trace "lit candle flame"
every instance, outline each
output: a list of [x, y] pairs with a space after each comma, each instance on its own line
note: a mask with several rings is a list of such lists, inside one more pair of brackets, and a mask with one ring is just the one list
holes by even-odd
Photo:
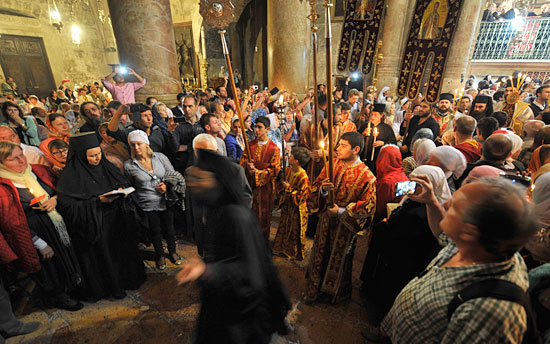
[[324, 141], [320, 141], [320, 143], [319, 144], [322, 149], [324, 149], [325, 143], [324, 145]]
[[378, 130], [375, 126], [374, 131], [374, 137], [377, 137], [379, 133], [378, 134]]
[[284, 95], [280, 95], [279, 100], [279, 104], [282, 106], [284, 103]]

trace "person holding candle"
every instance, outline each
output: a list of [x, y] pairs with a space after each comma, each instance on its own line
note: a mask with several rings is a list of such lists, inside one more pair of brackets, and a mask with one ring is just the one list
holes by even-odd
[[507, 80], [506, 87], [504, 93], [504, 100], [495, 104], [495, 111], [505, 111], [508, 115], [507, 127], [512, 128], [517, 135], [521, 135], [523, 126], [528, 121], [534, 119], [534, 115], [532, 110], [528, 104], [519, 100], [519, 90], [524, 80], [519, 76], [516, 78], [511, 78]]
[[376, 175], [376, 160], [382, 146], [386, 144], [396, 144], [396, 139], [392, 127], [384, 122], [384, 114], [386, 103], [375, 103], [369, 119], [369, 123], [363, 132], [366, 142], [366, 147], [362, 156], [362, 160], [365, 162], [372, 172]]
[[264, 238], [269, 241], [272, 211], [274, 204], [274, 189], [275, 181], [281, 169], [281, 155], [278, 147], [273, 141], [268, 138], [268, 130], [270, 126], [270, 120], [266, 117], [257, 117], [255, 127], [257, 139], [250, 142], [250, 161], [246, 150], [242, 155], [240, 163], [247, 172], [248, 181], [253, 191], [253, 210], [257, 215]]
[[71, 311], [76, 311], [82, 308], [82, 304], [69, 296], [73, 292], [82, 285], [82, 275], [64, 219], [57, 211], [57, 198], [56, 191], [57, 177], [51, 169], [42, 165], [29, 165], [21, 147], [13, 143], [2, 141], [0, 145], [0, 212], [2, 219], [2, 233], [14, 232], [20, 230], [29, 232], [34, 246], [41, 258], [40, 270], [30, 275], [42, 291], [42, 300], [45, 307], [57, 307]]
[[124, 197], [120, 195], [104, 196], [105, 193], [130, 186], [127, 180], [116, 166], [110, 163], [104, 156], [95, 133], [85, 133], [72, 136], [70, 140], [69, 159], [60, 177], [57, 189], [59, 197], [59, 210], [66, 220], [82, 271], [86, 287], [82, 290], [82, 297], [91, 302], [106, 297], [124, 298], [128, 289], [133, 290], [139, 288], [146, 278], [144, 265], [137, 252], [137, 233], [140, 228], [140, 224], [145, 222], [133, 194]]
[[[307, 274], [307, 285], [305, 301], [312, 304], [321, 292], [329, 295], [333, 304], [348, 299], [351, 295], [351, 274], [355, 236], [358, 232], [368, 229], [371, 224], [375, 212], [376, 202], [376, 196], [375, 177], [361, 161], [359, 157], [364, 147], [364, 137], [355, 131], [343, 134], [336, 149], [336, 158], [334, 162], [334, 178], [329, 178], [325, 168], [312, 184], [308, 207], [309, 212], [318, 212], [318, 222]], [[326, 197], [332, 192], [334, 196], [334, 204], [330, 204], [330, 197]]]
[[301, 261], [305, 258], [305, 238], [308, 221], [307, 202], [310, 186], [308, 177], [303, 167], [306, 166], [311, 158], [307, 149], [303, 147], [297, 147], [292, 149], [289, 159], [290, 167], [287, 167], [284, 180], [281, 181], [281, 187], [279, 191], [279, 206], [281, 210], [281, 220], [273, 244], [273, 252], [280, 253], [289, 258]]

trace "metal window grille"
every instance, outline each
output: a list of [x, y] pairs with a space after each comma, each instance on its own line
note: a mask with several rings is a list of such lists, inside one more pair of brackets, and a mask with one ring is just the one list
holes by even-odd
[[515, 18], [517, 19], [494, 22], [482, 22], [473, 55], [473, 60], [530, 60], [540, 62], [544, 60], [550, 61], [550, 18]]

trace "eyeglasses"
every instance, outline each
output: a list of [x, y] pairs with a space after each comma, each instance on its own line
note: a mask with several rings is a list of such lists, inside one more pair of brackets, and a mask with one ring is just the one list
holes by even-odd
[[59, 150], [54, 152], [54, 151], [51, 152], [52, 154], [57, 156], [61, 156], [68, 153], [68, 149], [67, 148], [63, 148]]
[[4, 141], [13, 142], [15, 139], [16, 141], [17, 136], [16, 134], [12, 134], [8, 136], [0, 136], [0, 141]]

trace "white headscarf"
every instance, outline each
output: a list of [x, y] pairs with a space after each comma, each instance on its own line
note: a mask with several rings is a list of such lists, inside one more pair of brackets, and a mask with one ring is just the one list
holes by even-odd
[[536, 179], [535, 184], [535, 188], [533, 191], [533, 202], [535, 205], [535, 210], [538, 220], [549, 227], [550, 223], [550, 171], [541, 175]]
[[128, 143], [133, 142], [139, 142], [146, 143], [148, 146], [150, 143], [147, 135], [144, 131], [140, 130], [134, 130], [128, 134]]
[[432, 151], [436, 148], [435, 143], [431, 140], [427, 140], [423, 142], [416, 148], [415, 153], [415, 159], [418, 165], [424, 165], [428, 160]]
[[505, 134], [511, 139], [512, 143], [512, 151], [511, 153], [513, 154], [521, 150], [523, 143], [523, 141], [521, 137], [514, 133], [507, 133], [509, 134]]
[[384, 86], [379, 94], [377, 102], [380, 103], [386, 103], [386, 96], [383, 94], [391, 88], [387, 86], [385, 88]]
[[430, 155], [434, 155], [438, 159], [441, 164], [448, 171], [445, 174], [446, 178], [449, 178], [452, 174], [456, 180], [461, 177], [467, 167], [467, 163], [465, 158], [463, 154], [458, 150], [453, 147], [449, 146], [441, 146], [435, 148]]
[[436, 166], [427, 165], [423, 165], [416, 168], [410, 173], [410, 177], [418, 176], [423, 175], [427, 176], [432, 184], [435, 196], [441, 205], [448, 200], [452, 198], [452, 197], [445, 175], [442, 169]]

